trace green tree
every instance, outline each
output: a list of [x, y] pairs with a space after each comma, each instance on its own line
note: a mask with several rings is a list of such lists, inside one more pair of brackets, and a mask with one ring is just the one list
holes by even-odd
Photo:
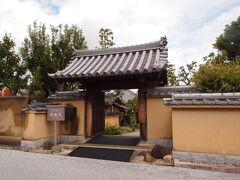
[[116, 90], [115, 90], [112, 92], [113, 96], [120, 97], [120, 99], [122, 99], [123, 93], [123, 91], [118, 89]]
[[99, 35], [100, 41], [99, 41], [101, 49], [102, 48], [108, 48], [114, 45], [115, 45], [114, 40], [113, 31], [112, 33], [111, 29], [105, 28], [101, 28], [99, 31]]
[[223, 33], [218, 37], [217, 38], [215, 44], [212, 45], [221, 52], [225, 52], [227, 54], [227, 58], [230, 62], [231, 61], [235, 60], [235, 57], [240, 55], [240, 18], [239, 16], [237, 20], [232, 22], [230, 25], [226, 25]]
[[125, 124], [124, 122], [125, 125], [129, 125], [134, 131], [136, 127], [137, 129], [138, 124], [137, 126], [137, 121], [136, 114], [138, 106], [138, 99], [139, 98], [135, 97], [132, 99], [127, 101], [125, 104], [129, 109], [124, 116], [125, 119], [124, 120]]
[[76, 25], [72, 25], [70, 26], [66, 24], [64, 26], [61, 24], [57, 26], [51, 26], [51, 43], [52, 59], [55, 65], [56, 70], [61, 70], [65, 68], [71, 59], [73, 52], [74, 48], [79, 49], [86, 49], [87, 47], [86, 43], [85, 38], [81, 29]]
[[39, 66], [37, 67], [36, 67], [32, 73], [31, 80], [31, 85], [29, 87], [29, 97], [30, 101], [32, 100], [45, 101], [45, 98], [47, 94], [46, 93], [48, 92], [44, 91], [43, 91], [42, 87], [44, 86], [44, 82], [42, 81], [41, 72], [41, 67]]
[[138, 105], [137, 102], [138, 104], [137, 99], [138, 101], [137, 97], [133, 97], [135, 98], [128, 100], [125, 104], [128, 108], [129, 106], [129, 110], [132, 112], [136, 112], [137, 110]]
[[[41, 22], [38, 26], [37, 22], [34, 22], [33, 25], [29, 25], [28, 30], [28, 37], [25, 38], [21, 48], [20, 47], [20, 52], [22, 59], [25, 63], [32, 76], [30, 80], [31, 82], [29, 86], [29, 89], [30, 97], [36, 100], [40, 101], [44, 101], [46, 97], [56, 90], [56, 86], [54, 80], [48, 77], [48, 73], [52, 73], [55, 72], [54, 63], [54, 62], [51, 57], [50, 37], [47, 33], [45, 24], [41, 24]], [[41, 94], [41, 96], [34, 96], [35, 92], [36, 91], [41, 91], [43, 92], [37, 94]], [[35, 84], [38, 82], [40, 84]]]
[[[85, 37], [84, 37], [82, 29], [81, 29], [76, 25], [72, 25], [70, 26], [66, 24], [64, 26], [61, 24], [57, 26], [51, 26], [51, 49], [52, 53], [51, 56], [54, 63], [55, 73], [57, 70], [61, 70], [65, 68], [70, 61], [72, 57], [75, 48], [78, 49], [86, 49], [87, 47]], [[80, 85], [80, 83], [76, 83], [64, 82], [59, 90], [74, 90], [79, 89]]]
[[240, 90], [240, 31], [240, 16], [237, 20], [232, 22], [231, 25], [226, 25], [225, 30], [224, 28], [224, 33], [217, 37], [214, 47], [218, 49], [218, 54], [211, 53], [206, 57], [204, 58], [205, 63], [201, 65], [198, 71], [194, 75], [193, 80], [195, 84], [201, 87], [207, 92], [239, 92]]
[[193, 81], [197, 86], [201, 87], [204, 91], [209, 92], [217, 92], [221, 93], [228, 92], [240, 92], [240, 64], [235, 62], [233, 63], [225, 63], [219, 62], [219, 56], [220, 55], [216, 56], [212, 54], [211, 55], [205, 58], [206, 62], [205, 64], [200, 65], [200, 67], [193, 77]]
[[179, 85], [179, 81], [178, 78], [175, 73], [175, 65], [173, 64], [168, 64], [167, 71], [168, 81], [168, 85], [173, 86], [177, 86]]
[[[53, 79], [48, 76], [48, 73], [53, 73], [57, 71], [65, 68], [71, 59], [74, 49], [74, 47], [78, 49], [83, 49], [87, 47], [86, 42], [81, 29], [75, 25], [69, 26], [67, 25], [51, 26], [51, 34], [49, 35], [46, 28], [45, 24], [34, 22], [28, 28], [28, 37], [25, 38], [20, 51], [21, 56], [31, 74], [29, 89], [30, 95], [30, 100], [34, 99], [38, 101], [45, 101], [46, 97], [50, 95], [56, 91], [57, 87], [56, 83]], [[63, 90], [70, 90], [76, 87], [76, 84], [68, 83], [64, 83]]]
[[0, 78], [1, 76], [0, 83], [3, 88], [4, 86], [8, 87], [12, 90], [15, 95], [20, 88], [25, 88], [27, 84], [26, 69], [23, 63], [21, 63], [20, 59], [16, 52], [15, 51], [15, 43], [14, 41], [9, 34], [5, 34], [0, 41]]
[[196, 72], [197, 66], [197, 62], [193, 61], [189, 64], [186, 64], [186, 66], [180, 66], [178, 73], [178, 77], [179, 81], [183, 83], [185, 85], [191, 85], [192, 83], [192, 77], [195, 72]]

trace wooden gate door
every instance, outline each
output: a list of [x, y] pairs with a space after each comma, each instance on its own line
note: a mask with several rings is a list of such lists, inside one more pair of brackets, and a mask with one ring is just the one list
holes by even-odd
[[105, 126], [105, 107], [104, 109], [105, 104], [104, 97], [104, 93], [100, 92], [97, 92], [96, 95], [96, 99], [93, 106], [93, 122], [92, 126], [93, 130], [93, 136], [99, 135], [100, 134], [104, 132]]
[[85, 136], [88, 137], [92, 137], [100, 134], [104, 132], [105, 126], [105, 110], [104, 105], [105, 107], [105, 100], [104, 102], [105, 97], [103, 92], [99, 91], [91, 90], [93, 89], [88, 89], [87, 92], [85, 115]]

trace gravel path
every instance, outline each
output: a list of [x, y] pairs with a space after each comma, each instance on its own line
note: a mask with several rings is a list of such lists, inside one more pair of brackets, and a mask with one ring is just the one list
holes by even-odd
[[217, 179], [215, 180], [224, 179], [240, 179], [240, 175], [235, 174], [231, 174], [201, 170], [186, 169], [173, 167], [165, 167], [150, 165], [108, 161], [69, 157], [24, 152], [11, 150], [0, 149], [0, 179], [3, 180], [43, 180], [54, 179], [59, 180], [63, 179], [70, 180], [74, 179], [85, 180], [109, 180], [122, 180], [126, 179], [135, 180], [170, 179], [186, 180], [189, 179]]

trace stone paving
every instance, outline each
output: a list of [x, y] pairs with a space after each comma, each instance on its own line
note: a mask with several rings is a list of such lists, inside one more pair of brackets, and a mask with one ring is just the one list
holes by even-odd
[[24, 152], [12, 150], [0, 149], [0, 179], [7, 180], [16, 180], [14, 179], [23, 180], [41, 180], [56, 179], [60, 180], [63, 179], [70, 180], [74, 179], [89, 180], [121, 180], [127, 179], [134, 180], [173, 179], [183, 180], [192, 179], [229, 179], [234, 180], [240, 179], [240, 175], [236, 174], [225, 173], [202, 170], [198, 170], [182, 168], [162, 166], [142, 164], [107, 161], [102, 160], [86, 159], [62, 156], [34, 153]]

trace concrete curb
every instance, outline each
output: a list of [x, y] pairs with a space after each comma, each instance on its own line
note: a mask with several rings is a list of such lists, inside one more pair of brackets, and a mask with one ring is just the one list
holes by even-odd
[[195, 163], [201, 163], [218, 164], [227, 164], [236, 166], [240, 166], [240, 156], [226, 155], [216, 154], [200, 153], [190, 152], [176, 151], [172, 151], [173, 159], [178, 159], [183, 161], [187, 161]]
[[187, 168], [196, 169], [201, 169], [213, 171], [223, 172], [227, 173], [231, 173], [240, 174], [240, 167], [235, 166], [231, 165], [221, 164], [212, 164], [196, 163], [183, 161], [177, 160], [179, 159], [174, 159], [174, 166], [177, 167]]

